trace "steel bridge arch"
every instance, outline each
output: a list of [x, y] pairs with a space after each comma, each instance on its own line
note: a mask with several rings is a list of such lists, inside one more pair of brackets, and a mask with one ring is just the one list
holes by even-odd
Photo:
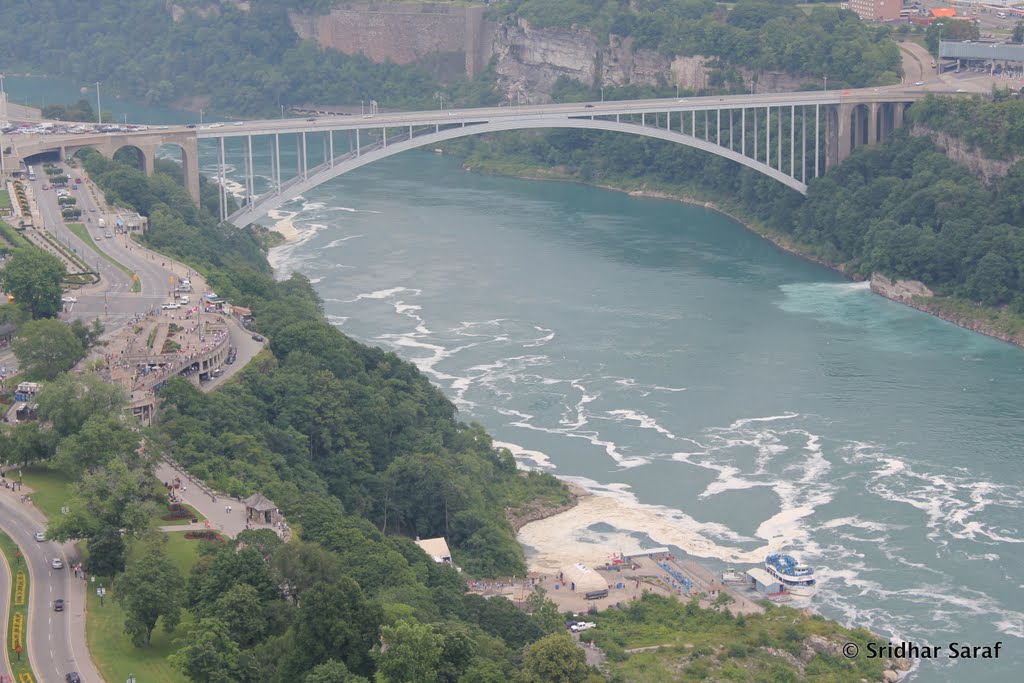
[[394, 138], [385, 145], [379, 142], [337, 157], [333, 160], [310, 169], [302, 176], [295, 177], [266, 193], [257, 197], [224, 220], [238, 227], [247, 225], [312, 188], [334, 178], [369, 164], [405, 151], [471, 135], [516, 130], [554, 128], [565, 128], [628, 133], [671, 142], [708, 152], [741, 164], [778, 181], [806, 196], [807, 185], [777, 169], [728, 148], [700, 138], [664, 128], [630, 122], [590, 118], [537, 118], [468, 124], [432, 131], [416, 131], [411, 139], [407, 133]]

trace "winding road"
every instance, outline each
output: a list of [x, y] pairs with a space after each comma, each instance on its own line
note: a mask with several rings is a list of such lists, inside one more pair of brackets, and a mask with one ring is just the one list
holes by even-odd
[[[33, 534], [46, 528], [45, 518], [35, 506], [22, 502], [20, 494], [0, 487], [0, 526], [20, 547], [30, 576], [27, 645], [29, 660], [40, 683], [61, 683], [68, 672], [77, 671], [85, 682], [103, 680], [90, 658], [85, 638], [86, 596], [86, 583], [75, 578], [68, 565], [79, 560], [71, 544], [58, 544], [51, 541], [37, 542]], [[53, 600], [65, 599], [65, 611], [53, 612]], [[59, 557], [64, 564], [64, 569], [52, 569], [51, 561]]]

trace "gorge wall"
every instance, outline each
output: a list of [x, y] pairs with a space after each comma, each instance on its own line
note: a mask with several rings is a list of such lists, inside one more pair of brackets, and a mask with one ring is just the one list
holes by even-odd
[[490, 58], [490, 38], [495, 32], [495, 25], [485, 19], [485, 6], [462, 6], [434, 3], [387, 2], [337, 6], [325, 15], [311, 15], [289, 10], [290, 23], [301, 38], [316, 41], [320, 46], [349, 54], [363, 53], [375, 62], [391, 61], [404, 64], [427, 58], [433, 59], [441, 72], [462, 73], [472, 77], [485, 68]]
[[[428, 59], [445, 75], [452, 76], [457, 69], [471, 77], [485, 70], [493, 60], [500, 88], [511, 101], [520, 96], [532, 102], [549, 102], [551, 90], [558, 78], [566, 77], [589, 86], [655, 85], [670, 86], [677, 84], [684, 90], [699, 90], [707, 87], [714, 68], [714, 59], [701, 56], [666, 56], [654, 50], [635, 49], [631, 38], [611, 35], [606, 44], [584, 27], [536, 29], [523, 19], [499, 23], [486, 19], [486, 7], [458, 6], [437, 3], [385, 2], [338, 6], [325, 16], [289, 11], [290, 23], [302, 38], [316, 41], [320, 46], [350, 54], [362, 53], [377, 62], [407, 63]], [[756, 79], [755, 92], [767, 92], [797, 89], [803, 80], [781, 73], [740, 71], [748, 85]]]
[[939, 148], [952, 160], [965, 165], [979, 178], [987, 185], [991, 185], [995, 180], [1006, 176], [1011, 166], [1022, 159], [1018, 157], [1008, 160], [998, 160], [987, 157], [979, 150], [971, 146], [962, 139], [920, 124], [915, 123], [911, 130], [912, 134], [917, 135], [931, 137]]

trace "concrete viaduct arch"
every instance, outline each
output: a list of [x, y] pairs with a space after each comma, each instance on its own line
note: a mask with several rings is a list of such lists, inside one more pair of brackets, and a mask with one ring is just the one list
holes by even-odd
[[123, 148], [136, 148], [141, 155], [145, 174], [150, 177], [153, 173], [156, 156], [162, 146], [171, 145], [179, 147], [181, 152], [185, 186], [194, 202], [198, 204], [200, 200], [198, 141], [195, 135], [190, 133], [155, 134], [133, 133], [129, 136], [96, 134], [89, 136], [76, 136], [72, 142], [56, 145], [61, 159], [66, 159], [83, 150], [92, 149], [98, 152], [108, 159], [112, 159], [115, 153]]

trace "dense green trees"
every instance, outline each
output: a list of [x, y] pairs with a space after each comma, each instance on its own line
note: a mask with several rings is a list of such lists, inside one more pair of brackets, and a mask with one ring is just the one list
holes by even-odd
[[61, 298], [62, 294], [61, 283], [65, 274], [64, 265], [54, 256], [36, 247], [25, 247], [14, 251], [13, 256], [0, 271], [0, 290], [12, 293], [15, 298], [15, 305], [34, 319], [55, 317], [62, 309]]
[[[122, 606], [126, 614], [125, 631], [137, 646], [148, 645], [153, 631], [160, 620], [167, 632], [171, 632], [180, 621], [184, 594], [184, 580], [175, 566], [155, 541], [144, 554], [129, 564], [124, 572], [115, 581], [112, 589], [114, 600]], [[198, 680], [228, 680], [207, 678]]]
[[27, 379], [38, 380], [52, 380], [62, 373], [72, 368], [85, 354], [85, 348], [80, 339], [68, 325], [60, 321], [52, 320], [33, 320], [22, 325], [12, 345], [12, 349], [18, 359], [23, 373]]

